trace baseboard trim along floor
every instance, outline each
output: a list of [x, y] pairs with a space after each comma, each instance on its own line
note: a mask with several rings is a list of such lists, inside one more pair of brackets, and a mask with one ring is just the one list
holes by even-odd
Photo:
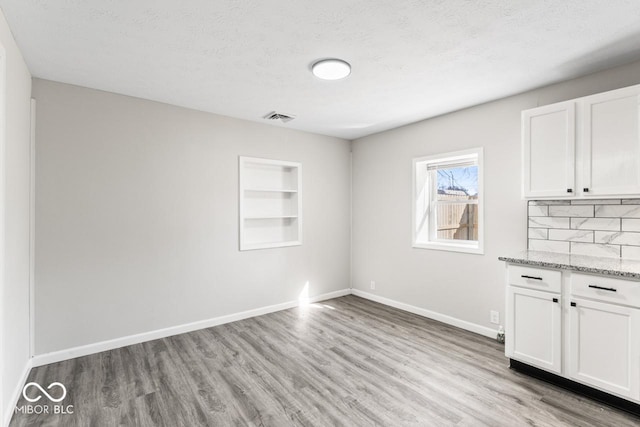
[[104, 341], [53, 352], [34, 356], [26, 364], [19, 383], [11, 398], [10, 403], [3, 425], [7, 425], [13, 414], [13, 409], [19, 400], [23, 387], [32, 368], [59, 362], [145, 342], [199, 330], [284, 310], [298, 306], [305, 303], [314, 303], [352, 294], [359, 297], [453, 326], [490, 338], [495, 338], [497, 331], [492, 329], [429, 310], [356, 289], [344, 289], [311, 297], [305, 300], [295, 300], [213, 318], [190, 323]]
[[8, 426], [12, 417], [14, 413], [14, 409], [18, 403], [19, 400], [22, 394], [23, 389], [32, 368], [33, 367], [32, 362], [33, 359], [29, 359], [24, 367], [18, 383], [11, 396], [8, 407], [6, 408], [6, 412], [4, 415], [3, 426]]
[[[315, 304], [302, 304], [293, 308], [32, 369], [27, 380], [46, 385], [58, 381], [68, 388], [63, 405], [72, 406], [73, 413], [15, 413], [10, 427], [114, 425], [149, 427], [160, 425], [176, 426], [261, 425], [279, 426], [312, 425], [394, 426], [398, 425], [469, 426], [481, 425], [507, 427], [524, 425], [637, 427], [640, 418], [509, 369], [503, 345], [493, 339], [406, 311], [353, 295], [348, 295]], [[19, 405], [27, 405], [27, 399], [20, 399]]]
[[[202, 329], [266, 314], [295, 307], [299, 305], [302, 301], [296, 300], [209, 319], [119, 338], [34, 356], [31, 366], [36, 367], [97, 353], [122, 347]], [[312, 303], [339, 297], [351, 294], [392, 307], [431, 319], [491, 338], [496, 338], [497, 330], [492, 329], [436, 312], [373, 294], [356, 289], [343, 289], [341, 290], [310, 297], [306, 302]]]
[[220, 325], [279, 311], [295, 307], [304, 302], [312, 303], [351, 294], [350, 288], [310, 297], [305, 301], [297, 300], [263, 307], [204, 320], [142, 333], [72, 348], [34, 356], [31, 366], [36, 367], [97, 353], [144, 342]]
[[482, 326], [433, 311], [425, 309], [380, 296], [356, 289], [352, 289], [351, 294], [376, 302], [415, 314], [434, 320], [494, 339], [497, 337], [497, 330]]

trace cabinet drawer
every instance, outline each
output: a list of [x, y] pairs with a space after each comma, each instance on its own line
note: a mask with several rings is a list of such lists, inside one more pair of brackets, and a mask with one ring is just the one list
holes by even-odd
[[508, 270], [508, 280], [510, 285], [518, 286], [533, 289], [561, 293], [561, 272], [558, 270], [552, 270], [539, 268], [535, 268], [517, 265], [509, 265]]
[[571, 277], [571, 296], [583, 297], [595, 300], [640, 308], [640, 282], [631, 281], [603, 276], [599, 276], [577, 273], [573, 273]]

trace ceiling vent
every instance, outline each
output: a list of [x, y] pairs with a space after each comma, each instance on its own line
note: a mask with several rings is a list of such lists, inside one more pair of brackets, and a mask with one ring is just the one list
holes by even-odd
[[280, 120], [284, 123], [288, 122], [294, 119], [296, 117], [295, 116], [279, 113], [273, 111], [264, 116], [264, 119], [271, 120]]

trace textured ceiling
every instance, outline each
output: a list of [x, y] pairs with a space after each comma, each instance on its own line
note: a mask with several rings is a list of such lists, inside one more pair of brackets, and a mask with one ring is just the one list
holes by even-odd
[[[272, 111], [296, 116], [296, 120], [274, 125], [352, 139], [630, 61], [640, 58], [640, 0], [334, 0], [312, 1], [254, 0], [0, 0], [0, 4], [33, 76], [154, 100], [257, 122], [267, 122], [261, 117]], [[342, 58], [352, 64], [352, 74], [344, 80], [333, 82], [320, 81], [309, 72], [312, 62], [327, 57]]]

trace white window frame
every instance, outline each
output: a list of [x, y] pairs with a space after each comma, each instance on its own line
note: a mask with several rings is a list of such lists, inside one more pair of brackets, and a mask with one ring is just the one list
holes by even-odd
[[[412, 164], [412, 180], [413, 184], [412, 199], [412, 246], [415, 248], [430, 249], [477, 254], [484, 254], [484, 198], [483, 175], [483, 147], [472, 149], [414, 158]], [[471, 241], [440, 239], [436, 239], [435, 211], [437, 192], [436, 183], [431, 180], [427, 171], [427, 165], [435, 163], [446, 163], [467, 162], [474, 159], [478, 168], [478, 241]]]

